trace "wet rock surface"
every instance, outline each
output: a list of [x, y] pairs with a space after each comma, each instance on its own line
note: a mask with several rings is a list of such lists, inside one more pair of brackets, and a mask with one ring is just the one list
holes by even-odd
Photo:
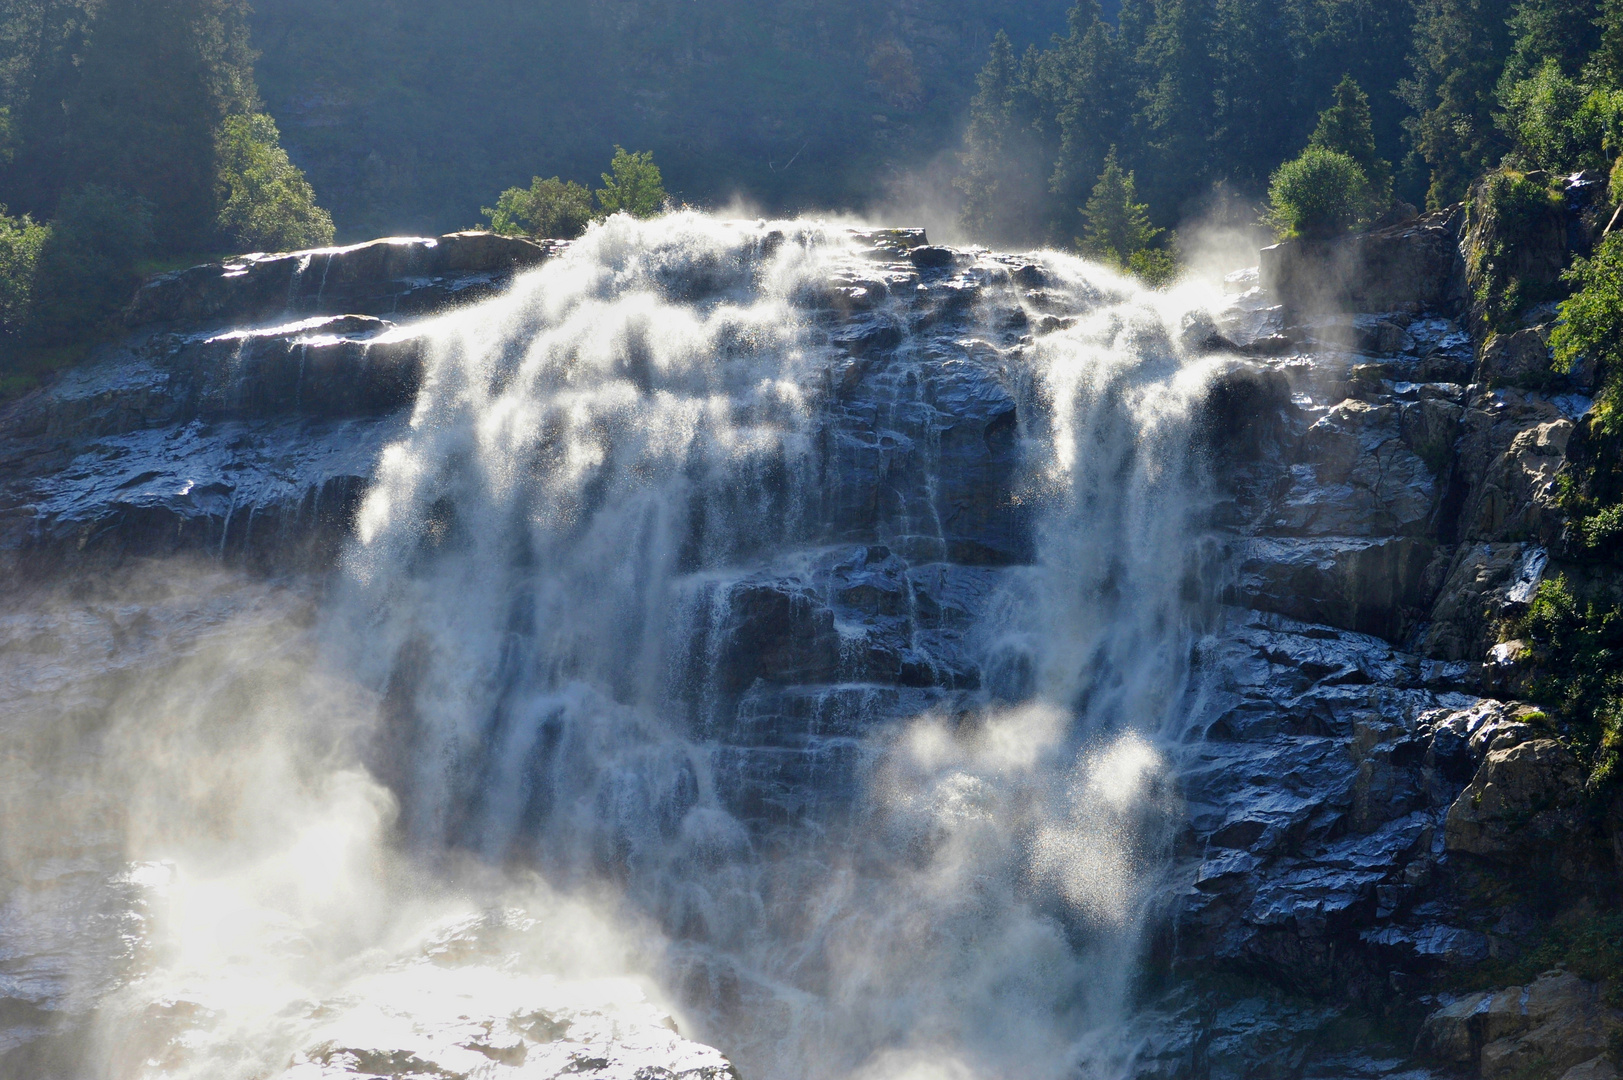
[[[1588, 401], [1569, 386], [1537, 385], [1537, 337], [1504, 341], [1482, 359], [1462, 324], [1457, 220], [1433, 215], [1362, 238], [1346, 254], [1384, 284], [1341, 295], [1360, 315], [1310, 316], [1243, 279], [1218, 324], [1190, 331], [1232, 361], [1211, 391], [1205, 436], [1219, 494], [1212, 516], [1227, 572], [1195, 657], [1197, 738], [1179, 749], [1186, 822], [1177, 842], [1154, 951], [1158, 975], [1180, 987], [1152, 1004], [1138, 1066], [1141, 1077], [1423, 1077], [1434, 1067], [1510, 1077], [1604, 1076], [1617, 1013], [1575, 975], [1550, 975], [1520, 991], [1511, 1019], [1488, 1021], [1509, 991], [1442, 1002], [1433, 987], [1524, 948], [1530, 918], [1515, 899], [1481, 900], [1483, 882], [1507, 870], [1589, 886], [1617, 872], [1573, 800], [1578, 766], [1547, 721], [1513, 702], [1489, 659], [1503, 615], [1525, 605], [1550, 567], [1553, 480]], [[1006, 358], [1071, 324], [1064, 294], [1035, 262], [934, 248], [917, 229], [863, 232], [852, 266], [802, 297], [815, 350], [819, 545], [794, 560], [707, 585], [683, 601], [703, 607], [680, 695], [711, 752], [722, 800], [742, 818], [768, 831], [848, 797], [873, 732], [894, 718], [958, 711], [972, 692], [1018, 702], [1033, 677], [1018, 654], [987, 655], [973, 628], [998, 590], [1017, 580], [1034, 551], [1021, 428], [1029, 395]], [[423, 371], [422, 315], [490, 292], [548, 251], [495, 237], [451, 237], [242, 261], [159, 278], [135, 300], [128, 339], [0, 415], [0, 546], [14, 565], [184, 551], [287, 571], [330, 566], [383, 450], [404, 431]], [[1289, 293], [1277, 253], [1266, 277]]]

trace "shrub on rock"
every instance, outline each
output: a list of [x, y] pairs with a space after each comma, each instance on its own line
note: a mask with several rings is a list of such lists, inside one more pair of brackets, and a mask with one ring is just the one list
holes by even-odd
[[1368, 217], [1372, 208], [1372, 191], [1368, 178], [1355, 160], [1347, 153], [1311, 145], [1299, 157], [1282, 165], [1271, 177], [1267, 220], [1284, 237], [1326, 239], [1345, 232]]

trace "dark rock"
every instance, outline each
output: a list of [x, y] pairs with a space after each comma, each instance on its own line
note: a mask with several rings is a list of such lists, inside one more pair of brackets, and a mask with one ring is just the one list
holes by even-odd
[[157, 323], [205, 326], [351, 311], [385, 316], [404, 310], [419, 313], [484, 296], [515, 271], [538, 264], [556, 250], [556, 245], [482, 232], [464, 232], [437, 238], [388, 238], [354, 246], [275, 255], [249, 255], [225, 263], [205, 265], [161, 275], [142, 285], [125, 316], [131, 328]]
[[931, 269], [936, 270], [950, 268], [954, 262], [954, 254], [949, 248], [920, 245], [908, 252], [908, 259], [915, 266], [921, 269]]
[[1291, 241], [1262, 250], [1261, 268], [1262, 286], [1274, 293], [1289, 310], [1302, 312], [1351, 311], [1387, 312], [1409, 304], [1420, 310], [1450, 313], [1460, 310], [1467, 295], [1464, 270], [1458, 247], [1460, 215], [1456, 207], [1412, 221], [1326, 243]]

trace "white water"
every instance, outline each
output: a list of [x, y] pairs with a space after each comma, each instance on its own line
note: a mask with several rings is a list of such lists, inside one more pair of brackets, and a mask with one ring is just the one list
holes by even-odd
[[[440, 320], [409, 437], [386, 452], [338, 581], [326, 592], [268, 588], [196, 568], [159, 568], [134, 592], [37, 604], [5, 653], [16, 715], [36, 719], [8, 758], [7, 849], [15, 886], [7, 912], [21, 954], [72, 957], [51, 985], [92, 1017], [62, 1075], [151, 1077], [625, 1075], [654, 1063], [698, 1076], [721, 1059], [661, 1027], [657, 1006], [676, 1013], [683, 1036], [721, 1048], [748, 1079], [1118, 1076], [1132, 1065], [1131, 1007], [1145, 914], [1178, 810], [1162, 749], [1177, 738], [1201, 591], [1196, 557], [1203, 491], [1192, 448], [1193, 412], [1213, 367], [1179, 354], [1178, 327], [1206, 296], [1148, 294], [1104, 271], [1056, 254], [1040, 258], [1076, 324], [995, 357], [1018, 401], [1025, 472], [1016, 495], [1037, 513], [1036, 563], [987, 575], [993, 592], [963, 639], [990, 683], [964, 707], [905, 716], [829, 753], [855, 755], [852, 795], [775, 824], [743, 821], [728, 807], [739, 764], [717, 742], [739, 690], [717, 673], [726, 621], [741, 583], [790, 574], [813, 583], [835, 549], [820, 439], [830, 347], [804, 299], [862, 261], [846, 231], [801, 223], [741, 226], [687, 213], [645, 224], [617, 217], [496, 300]], [[938, 500], [903, 499], [868, 538], [923, 561], [948, 547]], [[82, 862], [84, 906], [110, 912], [106, 939], [80, 944], [53, 900], [72, 871], [39, 868], [52, 857]], [[907, 416], [935, 358], [907, 337], [886, 366], [889, 417]], [[17, 824], [28, 799], [59, 804], [52, 827]], [[70, 739], [55, 724], [75, 710], [96, 720]], [[77, 673], [92, 663], [114, 669], [97, 683]]]

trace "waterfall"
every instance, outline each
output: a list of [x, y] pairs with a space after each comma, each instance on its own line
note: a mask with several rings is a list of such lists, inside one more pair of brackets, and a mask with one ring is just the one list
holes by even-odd
[[[1179, 820], [1175, 760], [1191, 705], [1190, 659], [1212, 604], [1200, 409], [1221, 361], [1200, 356], [1211, 297], [1194, 285], [1160, 293], [1069, 255], [912, 252], [913, 236], [813, 222], [732, 222], [686, 211], [648, 222], [615, 216], [493, 298], [416, 325], [425, 371], [408, 426], [382, 454], [338, 570], [321, 582], [240, 584], [226, 569], [148, 568], [95, 610], [52, 623], [61, 655], [96, 655], [109, 633], [127, 656], [97, 690], [109, 719], [82, 791], [60, 801], [57, 845], [120, 858], [109, 960], [62, 979], [95, 1007], [56, 1075], [124, 1077], [557, 1076], [722, 1080], [731, 1063], [746, 1080], [1130, 1077], [1148, 928]], [[65, 730], [9, 666], [29, 648], [0, 651], [0, 702], [57, 748]], [[40, 914], [38, 938], [67, 941], [95, 919]], [[0, 645], [37, 632], [0, 619]]]
[[[704, 1036], [729, 1052], [748, 1076], [1065, 1075], [1081, 1060], [1103, 1073], [1123, 1066], [1139, 927], [1176, 806], [1159, 745], [1176, 736], [1200, 587], [1196, 554], [1205, 493], [1193, 444], [1195, 411], [1212, 367], [1186, 356], [1180, 341], [1189, 297], [1148, 294], [1100, 268], [1055, 254], [1041, 257], [1048, 304], [1066, 307], [1072, 324], [1013, 348], [997, 348], [991, 327], [949, 361], [917, 327], [916, 278], [889, 282], [865, 315], [870, 334], [895, 344], [863, 365], [875, 395], [872, 434], [907, 442], [864, 529], [843, 521], [841, 461], [826, 435], [837, 403], [827, 375], [853, 351], [827, 329], [828, 283], [874, 278], [850, 233], [809, 224], [746, 225], [686, 213], [648, 224], [615, 218], [499, 300], [448, 318], [440, 325], [408, 438], [389, 449], [363, 510], [334, 619], [353, 668], [387, 692], [374, 763], [403, 799], [408, 842], [531, 864], [556, 883], [609, 880], [662, 931], [656, 978], [675, 989]], [[877, 702], [843, 629], [817, 626], [841, 562], [902, 563], [903, 589], [944, 566], [950, 545], [937, 492], [939, 413], [927, 400], [948, 364], [975, 363], [1015, 401], [1019, 468], [1008, 497], [1029, 507], [1035, 559], [980, 574], [993, 594], [960, 645], [984, 673], [979, 690]], [[794, 748], [830, 778], [849, 775], [848, 802], [752, 822], [748, 752], [737, 749], [739, 717], [773, 680], [812, 685], [813, 711], [868, 696], [845, 735]], [[982, 256], [972, 270], [988, 289], [1019, 294], [1018, 261]], [[738, 633], [774, 634], [784, 624], [798, 639], [760, 663]], [[935, 672], [951, 667], [910, 619], [912, 659]]]

